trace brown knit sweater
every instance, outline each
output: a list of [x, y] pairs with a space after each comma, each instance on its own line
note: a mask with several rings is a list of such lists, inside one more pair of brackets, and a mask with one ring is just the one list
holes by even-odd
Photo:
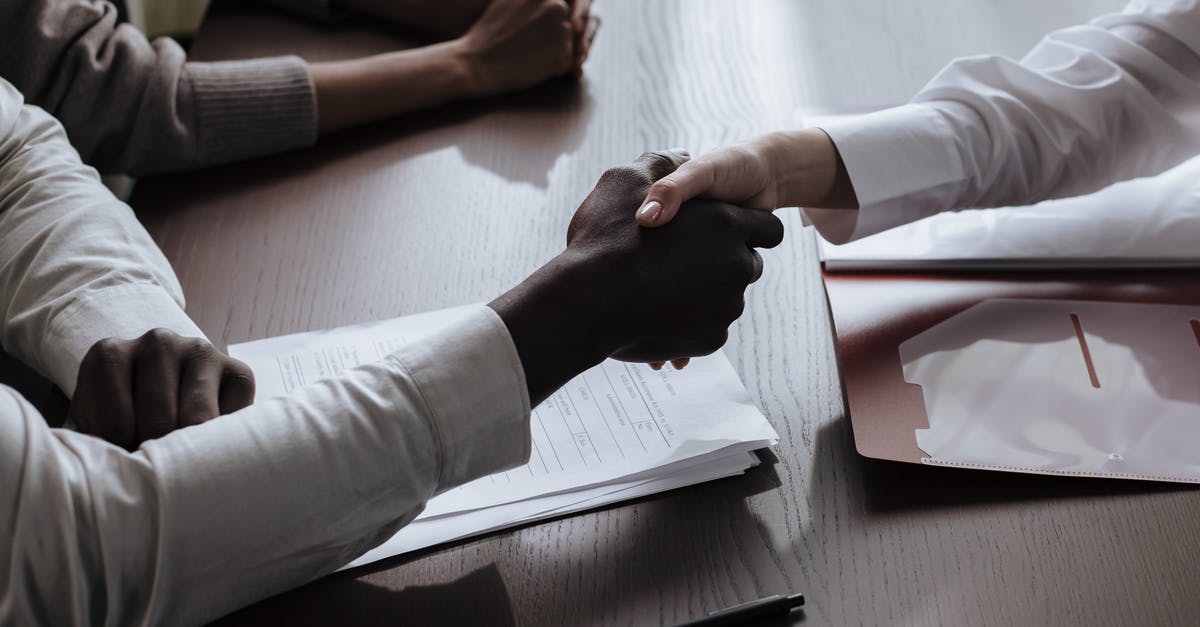
[[[168, 37], [150, 41], [132, 25], [118, 24], [115, 6], [103, 0], [0, 0], [0, 75], [22, 91], [28, 103], [38, 105], [58, 117], [84, 161], [103, 172], [139, 175], [201, 167], [312, 145], [318, 136], [315, 91], [305, 62], [295, 56], [212, 63], [187, 62], [184, 51]], [[312, 16], [328, 15], [328, 0], [274, 0], [272, 4], [283, 5]]]

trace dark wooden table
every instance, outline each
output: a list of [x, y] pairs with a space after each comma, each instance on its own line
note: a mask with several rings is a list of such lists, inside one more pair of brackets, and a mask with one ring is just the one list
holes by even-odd
[[[980, 473], [868, 461], [856, 455], [846, 417], [814, 250], [794, 211], [786, 211], [789, 241], [764, 255], [768, 265], [725, 349], [754, 397], [781, 435], [776, 460], [745, 475], [409, 555], [324, 579], [229, 616], [222, 624], [672, 624], [763, 595], [806, 592], [805, 624], [1196, 624], [1200, 619], [1200, 492], [1180, 486]], [[596, 7], [606, 20], [582, 83], [560, 82], [512, 97], [461, 105], [335, 136], [314, 150], [141, 183], [133, 204], [180, 274], [193, 316], [214, 341], [226, 343], [383, 318], [489, 299], [558, 251], [571, 213], [605, 167], [631, 160], [644, 150], [681, 145], [699, 151], [776, 127], [795, 125], [804, 111], [867, 107], [902, 100], [953, 54], [990, 51], [1019, 54], [1047, 28], [1072, 22], [1121, 2], [962, 2], [934, 11], [918, 3], [762, 0], [604, 0]], [[329, 29], [245, 8], [213, 10], [193, 49], [195, 58], [215, 59], [292, 52], [320, 60], [388, 49], [397, 37], [350, 24]]]

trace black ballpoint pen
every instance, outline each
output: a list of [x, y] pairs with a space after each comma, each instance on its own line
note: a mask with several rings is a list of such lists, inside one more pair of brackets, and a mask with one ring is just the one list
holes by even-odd
[[681, 624], [677, 627], [721, 627], [739, 625], [752, 621], [785, 614], [796, 608], [804, 605], [804, 597], [801, 593], [790, 595], [774, 595], [714, 612], [703, 618]]

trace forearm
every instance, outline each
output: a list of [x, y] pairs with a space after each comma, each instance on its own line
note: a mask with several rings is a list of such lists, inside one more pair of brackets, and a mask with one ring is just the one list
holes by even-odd
[[152, 328], [168, 328], [183, 336], [203, 336], [182, 310], [183, 295], [172, 269], [128, 207], [116, 199], [100, 182], [94, 170], [81, 165], [57, 122], [42, 110], [21, 105], [20, 95], [0, 79], [0, 303], [4, 304], [0, 325], [0, 338], [6, 350], [45, 374], [69, 395], [73, 389], [80, 360], [96, 341], [109, 337], [135, 337]]
[[187, 63], [184, 51], [168, 37], [150, 41], [131, 25], [118, 23], [115, 8], [109, 2], [77, 0], [32, 0], [28, 2], [0, 2], [0, 41], [5, 41], [5, 52], [0, 55], [0, 75], [14, 84], [28, 100], [52, 113], [61, 123], [84, 161], [102, 171], [140, 175], [212, 165], [312, 144], [316, 137], [314, 104], [305, 65], [296, 57], [211, 63]]
[[[1200, 131], [1191, 121], [1191, 105], [1200, 95], [1200, 11], [1181, 2], [1155, 4], [1164, 15], [1135, 13], [1105, 16], [1088, 25], [1053, 32], [1019, 62], [999, 57], [973, 57], [956, 61], [940, 73], [907, 105], [863, 116], [850, 117], [823, 125], [842, 157], [861, 209], [856, 215], [846, 216], [832, 212], [808, 212], [823, 233], [836, 241], [857, 238], [946, 210], [1031, 204], [1045, 199], [1089, 193], [1123, 179], [1158, 173], [1200, 151]], [[845, 221], [837, 229], [824, 222], [829, 216]]]
[[1191, 104], [1200, 93], [1196, 77], [1200, 69], [1200, 58], [1193, 47], [1200, 46], [1200, 30], [1195, 9], [1184, 9], [1181, 2], [1168, 19], [1176, 20], [1178, 32], [1159, 30], [1150, 16], [1135, 14], [1109, 15], [1090, 24], [1051, 33], [1017, 64], [997, 57], [960, 61], [945, 69], [913, 101], [937, 112], [932, 121], [952, 135], [945, 140], [955, 166], [946, 170], [959, 173], [959, 180], [945, 179], [945, 191], [936, 198], [946, 208], [1028, 204], [1050, 198], [1077, 195], [1094, 191], [1119, 180], [1159, 173], [1200, 151], [1200, 134], [1191, 123]]
[[595, 284], [589, 277], [586, 260], [571, 251], [556, 257], [516, 287], [489, 303], [505, 324], [520, 357], [531, 402], [535, 406], [576, 375], [604, 360], [615, 350], [609, 338], [613, 336], [612, 330], [603, 325], [620, 318], [598, 310], [605, 304], [586, 297], [588, 291], [580, 287]]
[[129, 453], [94, 438], [50, 429], [20, 400], [0, 404], [0, 503], [14, 503], [0, 529], [14, 552], [14, 568], [0, 569], [0, 587], [9, 591], [5, 576], [20, 572], [21, 586], [0, 611], [0, 623], [22, 623], [35, 616], [58, 625], [91, 622], [100, 610], [107, 624], [198, 624], [341, 567], [409, 522], [431, 496], [470, 480], [524, 463], [529, 456], [528, 402], [517, 357], [500, 320], [483, 307], [435, 336], [410, 344], [383, 361], [310, 386], [287, 398], [269, 400], [198, 426], [176, 431]]
[[318, 128], [322, 134], [384, 119], [475, 95], [471, 73], [462, 55], [461, 45], [457, 41], [343, 61], [314, 63], [309, 66], [315, 88], [319, 114]]

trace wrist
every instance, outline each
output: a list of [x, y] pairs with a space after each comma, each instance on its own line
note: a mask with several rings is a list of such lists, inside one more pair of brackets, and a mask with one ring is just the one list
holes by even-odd
[[309, 70], [316, 93], [319, 131], [326, 133], [366, 123], [379, 121], [417, 110], [435, 106], [466, 97], [470, 89], [469, 74], [462, 64], [457, 48], [450, 41], [414, 49], [390, 52], [347, 60], [310, 63]]
[[823, 207], [852, 208], [857, 206], [852, 186], [836, 147], [828, 135], [819, 128], [809, 128], [803, 130], [778, 132], [765, 135], [757, 142], [768, 163], [775, 184], [779, 206]]
[[583, 255], [569, 249], [550, 261], [520, 284], [489, 303], [507, 327], [525, 371], [530, 397], [534, 405], [579, 373], [599, 363], [616, 351], [616, 333], [609, 327], [618, 318], [607, 311], [603, 300], [592, 295], [592, 266]]
[[[430, 84], [431, 89], [439, 94], [441, 103], [462, 99], [476, 97], [478, 91], [477, 70], [469, 55], [465, 51], [461, 38], [428, 45], [417, 50], [422, 53], [428, 55], [426, 63], [431, 70], [430, 77], [426, 79]], [[398, 54], [412, 53], [414, 51], [402, 51]], [[402, 89], [411, 85], [397, 87]]]
[[489, 89], [484, 68], [467, 35], [463, 35], [455, 39], [443, 43], [448, 51], [457, 81], [465, 98], [479, 98], [489, 95]]

